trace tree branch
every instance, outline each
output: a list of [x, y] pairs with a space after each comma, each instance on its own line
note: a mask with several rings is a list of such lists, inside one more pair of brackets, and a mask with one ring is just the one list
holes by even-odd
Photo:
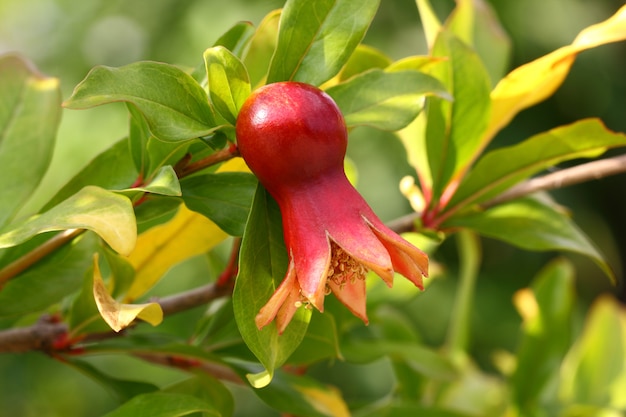
[[82, 229], [68, 229], [54, 236], [42, 244], [6, 266], [0, 270], [0, 289], [10, 279], [24, 271], [49, 254], [72, 240], [86, 230]]
[[[48, 351], [53, 349], [54, 343], [61, 337], [67, 334], [69, 330], [66, 324], [53, 320], [49, 316], [45, 316], [35, 324], [31, 326], [0, 331], [0, 353], [23, 352], [35, 350]], [[220, 286], [213, 284], [203, 286], [157, 300], [161, 307], [165, 316], [171, 315], [197, 307], [232, 293], [232, 286]], [[91, 341], [120, 336], [124, 333], [116, 333], [112, 331], [109, 333], [89, 335], [83, 341]]]
[[600, 179], [612, 175], [622, 173], [626, 171], [626, 155], [621, 155], [615, 157], [593, 161], [564, 169], [519, 183], [496, 197], [481, 205], [486, 208], [530, 194], [537, 192], [560, 188], [593, 180]]

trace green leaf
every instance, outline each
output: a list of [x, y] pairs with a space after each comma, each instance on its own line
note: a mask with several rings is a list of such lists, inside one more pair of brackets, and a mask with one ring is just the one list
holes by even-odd
[[362, 40], [378, 8], [380, 0], [349, 0], [345, 1], [331, 0], [310, 1], [306, 0], [288, 0], [283, 9], [280, 21], [278, 41], [268, 74], [268, 83], [291, 80], [303, 82], [317, 86], [330, 79], [340, 71], [356, 47]]
[[201, 141], [195, 140], [180, 142], [165, 142], [152, 136], [147, 140], [146, 148], [149, 164], [145, 173], [148, 178], [165, 165], [170, 165], [174, 166], [178, 162], [189, 152], [190, 147]]
[[51, 161], [57, 129], [60, 121], [61, 111], [61, 95], [58, 79], [42, 76], [32, 65], [16, 55], [0, 56], [0, 227], [12, 220], [39, 185]]
[[537, 198], [527, 197], [493, 207], [484, 211], [455, 217], [446, 222], [444, 227], [467, 227], [485, 236], [501, 240], [524, 249], [538, 251], [547, 251], [551, 250], [566, 251], [581, 254], [590, 258], [605, 272], [608, 277], [614, 280], [614, 274], [601, 253], [578, 228], [567, 215], [550, 201], [542, 201]]
[[146, 149], [148, 141], [152, 135], [146, 120], [138, 108], [134, 105], [130, 103], [125, 103], [130, 114], [129, 123], [129, 135], [128, 140], [129, 150], [132, 156], [136, 168], [139, 173], [144, 176], [148, 175], [147, 171], [149, 163], [149, 158]]
[[104, 417], [177, 417], [189, 415], [193, 413], [206, 413], [213, 416], [220, 416], [221, 414], [208, 402], [194, 396], [184, 394], [161, 392], [138, 395], [117, 409], [105, 415]]
[[242, 62], [229, 50], [221, 46], [217, 46], [206, 50], [204, 54], [204, 58], [208, 77], [208, 84], [210, 96], [212, 102], [221, 116], [234, 125], [236, 123], [237, 115], [246, 98], [250, 95], [251, 89], [247, 71]]
[[134, 212], [131, 203], [127, 198], [94, 186], [87, 186], [73, 196], [44, 213], [17, 225], [11, 225], [0, 230], [0, 249], [17, 245], [40, 233], [78, 228], [92, 230], [101, 236], [113, 249], [122, 254], [128, 255], [134, 247], [137, 238]]
[[437, 36], [441, 29], [441, 23], [437, 16], [433, 10], [429, 0], [415, 0], [419, 11], [420, 19], [422, 23], [424, 30], [425, 37], [430, 50], [432, 47], [436, 41]]
[[257, 183], [256, 179], [252, 174], [235, 172], [222, 172], [224, 173], [207, 174], [189, 177], [182, 180], [181, 185], [183, 193], [183, 199], [188, 208], [204, 215], [215, 222], [219, 227], [227, 233], [234, 236], [242, 236], [250, 210]]
[[218, 39], [213, 46], [222, 46], [232, 52], [236, 57], [241, 57], [244, 51], [255, 31], [255, 29], [251, 22], [244, 21], [237, 23], [222, 35]]
[[362, 44], [359, 44], [354, 51], [338, 75], [339, 81], [344, 81], [356, 75], [375, 68], [383, 69], [389, 66], [392, 62], [390, 58], [380, 51], [370, 46]]
[[260, 184], [257, 189], [241, 246], [239, 272], [233, 294], [233, 306], [238, 327], [245, 342], [266, 369], [266, 374], [249, 375], [249, 379], [257, 388], [266, 385], [270, 382], [276, 368], [284, 363], [301, 342], [306, 333], [311, 314], [310, 310], [299, 308], [281, 336], [274, 322], [259, 330], [255, 323], [255, 317], [271, 296], [286, 273], [288, 262], [288, 257], [283, 238], [280, 211], [277, 204]]
[[215, 116], [208, 102], [207, 94], [191, 76], [174, 66], [162, 63], [143, 61], [116, 68], [100, 66], [93, 68], [82, 82], [78, 84], [70, 98], [64, 102], [64, 106], [71, 109], [84, 109], [108, 103], [121, 101], [131, 103], [139, 109], [146, 119], [151, 131], [157, 138], [167, 141], [183, 141], [211, 134], [216, 128]]
[[243, 56], [243, 61], [248, 72], [251, 86], [255, 88], [264, 82], [277, 44], [279, 20], [280, 20], [281, 10], [274, 10], [265, 16], [252, 36], [248, 48]]
[[583, 333], [574, 346], [567, 355], [561, 368], [561, 384], [559, 388], [560, 397], [567, 403], [601, 407], [610, 407], [622, 410], [626, 408], [626, 360], [626, 314], [622, 305], [609, 295], [603, 295], [596, 300], [588, 316]]
[[221, 416], [232, 416], [234, 408], [234, 401], [231, 392], [218, 380], [205, 373], [197, 372], [194, 376], [167, 387], [164, 391], [170, 393], [174, 393], [190, 395], [203, 400], [212, 405], [219, 412]]
[[575, 272], [571, 263], [563, 258], [559, 258], [542, 269], [533, 281], [531, 288], [520, 290], [515, 295], [515, 304], [523, 319], [523, 335], [517, 355], [517, 366], [511, 378], [512, 395], [515, 403], [523, 415], [535, 415], [549, 404], [544, 404], [540, 399], [555, 398], [554, 383], [558, 377], [562, 359], [567, 351], [571, 341], [572, 315], [575, 298], [574, 279]]
[[88, 185], [98, 186], [105, 189], [123, 189], [130, 186], [137, 178], [138, 174], [129, 151], [129, 140], [125, 138], [115, 143], [109, 148], [98, 155], [92, 160], [63, 187], [45, 206], [42, 210], [48, 210], [75, 194]]
[[157, 386], [146, 382], [142, 382], [119, 379], [110, 376], [101, 371], [86, 361], [71, 357], [66, 357], [67, 363], [100, 384], [117, 398], [117, 400], [123, 402], [132, 399], [134, 396], [158, 390]]
[[610, 148], [622, 146], [626, 146], [626, 135], [609, 131], [598, 119], [585, 119], [565, 126], [559, 127], [532, 137], [519, 144], [493, 151], [484, 156], [469, 173], [460, 186], [450, 202], [450, 207], [455, 207], [455, 210], [468, 205], [486, 201], [519, 182], [542, 170], [564, 161], [579, 158], [594, 158], [600, 155]]
[[131, 188], [127, 188], [123, 190], [116, 190], [117, 192], [131, 195], [142, 192], [167, 196], [181, 196], [182, 194], [177, 175], [172, 166], [168, 165], [162, 167], [155, 175], [149, 183], [141, 186]]
[[[425, 140], [423, 147], [427, 153], [432, 181], [433, 203], [436, 203], [446, 187], [452, 182], [456, 182], [478, 155], [480, 150], [482, 136], [487, 127], [491, 106], [489, 77], [478, 56], [472, 49], [448, 32], [442, 31], [438, 37], [432, 52], [434, 57], [447, 57], [447, 62], [432, 67], [431, 74], [441, 80], [455, 100], [448, 101], [435, 97], [429, 97], [427, 107], [427, 122], [425, 134], [421, 140]], [[420, 173], [424, 167], [416, 167]]]
[[331, 313], [326, 312], [323, 314], [315, 314], [313, 315], [305, 336], [302, 342], [293, 354], [289, 357], [289, 364], [302, 365], [310, 365], [326, 359], [342, 358], [339, 346], [339, 338], [335, 321]]
[[334, 86], [325, 91], [335, 100], [341, 110], [349, 127], [361, 125], [367, 125], [384, 130], [397, 130], [409, 124], [423, 108], [425, 95], [437, 95], [443, 97], [450, 98], [444, 87], [437, 79], [416, 71], [407, 71], [387, 72], [377, 69], [373, 69], [353, 77], [343, 83]]
[[434, 380], [451, 380], [458, 375], [452, 363], [437, 352], [417, 342], [403, 341], [395, 341], [383, 339], [367, 338], [350, 338], [341, 344], [342, 352], [346, 360], [361, 363], [368, 363], [385, 356], [392, 358], [393, 360], [402, 361], [412, 369]]
[[462, 40], [476, 50], [489, 73], [491, 82], [494, 85], [504, 76], [510, 63], [511, 41], [492, 7], [486, 0], [469, 0], [459, 2], [445, 25]]
[[476, 415], [474, 413], [468, 414], [458, 411], [453, 411], [437, 406], [424, 406], [426, 405], [404, 402], [393, 402], [392, 404], [378, 405], [372, 408], [368, 408], [365, 413], [360, 413], [358, 417], [399, 417], [416, 416], [439, 417], [471, 417]]
[[86, 233], [49, 255], [21, 274], [6, 283], [0, 292], [0, 317], [15, 316], [22, 315], [33, 312], [38, 312], [60, 301], [65, 297], [81, 288], [84, 274], [91, 265], [92, 260], [91, 256], [97, 248], [97, 240], [93, 234]]

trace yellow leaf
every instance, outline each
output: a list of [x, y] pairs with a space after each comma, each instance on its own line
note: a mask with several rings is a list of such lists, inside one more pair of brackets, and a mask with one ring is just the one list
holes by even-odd
[[584, 29], [576, 38], [572, 44], [558, 49], [536, 60], [515, 69], [497, 84], [491, 94], [493, 104], [490, 123], [484, 139], [484, 146], [503, 127], [507, 125], [517, 113], [551, 96], [562, 83], [568, 73], [578, 53], [597, 46], [626, 39], [626, 6], [623, 6], [616, 14], [607, 20]]
[[[135, 278], [125, 297], [124, 302], [130, 302], [141, 296], [155, 284], [173, 266], [187, 259], [208, 252], [229, 236], [210, 220], [199, 213], [192, 211], [182, 204], [177, 214], [168, 222], [154, 227], [138, 236], [135, 248], [128, 258], [135, 271]], [[249, 172], [249, 169], [241, 157], [236, 157], [222, 164], [216, 172]]]
[[210, 220], [199, 213], [192, 211], [182, 204], [179, 211], [169, 222], [154, 227], [139, 235], [135, 249], [130, 255], [128, 259], [136, 272], [135, 279], [125, 297], [125, 301], [133, 301], [142, 295], [156, 283], [171, 267], [191, 257], [205, 253], [229, 236]]
[[138, 304], [126, 304], [120, 303], [111, 297], [107, 290], [102, 278], [98, 263], [98, 254], [94, 254], [93, 292], [96, 305], [102, 317], [105, 321], [114, 331], [118, 332], [131, 324], [136, 319], [141, 319], [155, 326], [161, 323], [163, 319], [163, 313], [160, 305], [156, 303]]
[[237, 157], [231, 159], [227, 161], [221, 165], [217, 172], [250, 172], [250, 171], [242, 157]]
[[295, 389], [299, 391], [313, 407], [321, 413], [325, 415], [336, 417], [350, 417], [350, 412], [345, 402], [338, 391], [329, 387], [328, 389], [320, 389], [319, 387], [309, 386], [295, 386]]

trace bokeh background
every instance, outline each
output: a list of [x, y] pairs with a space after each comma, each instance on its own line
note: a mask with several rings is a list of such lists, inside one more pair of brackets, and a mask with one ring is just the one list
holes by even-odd
[[[194, 68], [201, 61], [203, 51], [234, 23], [246, 19], [257, 25], [266, 13], [283, 5], [280, 0], [0, 0], [0, 53], [17, 52], [32, 60], [43, 73], [60, 78], [64, 97], [69, 97], [74, 86], [96, 65], [118, 66], [140, 60], [156, 60]], [[586, 117], [600, 117], [611, 130], [626, 132], [626, 42], [601, 47], [581, 54], [561, 89], [549, 100], [521, 113], [493, 142], [494, 147], [515, 143], [539, 132]], [[110, 409], [113, 400], [101, 387], [69, 368], [36, 353], [0, 356], [0, 416], [98, 416]], [[527, 285], [543, 264], [560, 254], [525, 252], [496, 241], [483, 240], [484, 259], [477, 290], [477, 301], [473, 318], [472, 351], [489, 368], [488, 356], [496, 349], [514, 349], [520, 320], [510, 301], [514, 291]], [[624, 2], [620, 0], [490, 0], [511, 40], [510, 69], [571, 42], [580, 30], [613, 14]], [[128, 121], [125, 106], [115, 104], [89, 110], [64, 112], [52, 165], [29, 208], [38, 208], [93, 157], [126, 134]], [[626, 174], [552, 192], [557, 201], [569, 207], [575, 220], [605, 253], [622, 281], [626, 246]], [[401, 177], [412, 174], [399, 141], [391, 135], [360, 127], [351, 137], [349, 155], [359, 170], [359, 189], [384, 221], [406, 214], [411, 209], [397, 188]], [[396, 59], [427, 52], [414, 0], [382, 0], [381, 8], [364, 41]], [[413, 307], [424, 339], [437, 346], [443, 338], [455, 287], [456, 250], [454, 239], [444, 243], [435, 258], [444, 268], [444, 274]], [[622, 282], [612, 287], [596, 266], [585, 259], [570, 257], [576, 263], [581, 310], [601, 292], [612, 292], [626, 302], [626, 289]], [[138, 375], [154, 375], [155, 383], [170, 381], [176, 371], [156, 370], [137, 361], [115, 362], [114, 367], [132, 367]], [[242, 392], [237, 415], [261, 415], [255, 399]], [[203, 269], [192, 262], [177, 269], [177, 275], [201, 282]], [[447, 15], [455, 3], [450, 0], [430, 0], [441, 18]]]

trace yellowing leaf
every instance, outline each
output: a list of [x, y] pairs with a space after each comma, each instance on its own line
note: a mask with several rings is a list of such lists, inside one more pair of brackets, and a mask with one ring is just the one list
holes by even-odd
[[138, 304], [126, 304], [120, 303], [111, 297], [102, 279], [98, 263], [98, 255], [94, 254], [93, 292], [96, 305], [102, 317], [105, 321], [114, 331], [118, 332], [131, 324], [136, 319], [141, 319], [155, 326], [161, 323], [163, 319], [163, 313], [160, 305], [156, 303]]
[[130, 253], [135, 245], [137, 236], [134, 212], [130, 200], [125, 197], [95, 186], [86, 186], [74, 195], [42, 214], [29, 219], [10, 230], [0, 230], [0, 248], [10, 247], [21, 243], [40, 233], [78, 228], [92, 230], [108, 243], [114, 250], [121, 254], [126, 255]]
[[320, 389], [320, 387], [308, 386], [295, 386], [295, 389], [300, 392], [313, 408], [317, 410], [324, 415], [336, 417], [348, 417], [351, 415], [345, 402], [338, 391], [328, 387], [324, 387], [327, 389]]
[[130, 301], [137, 299], [155, 284], [171, 267], [191, 257], [205, 253], [224, 240], [228, 235], [210, 220], [198, 213], [192, 211], [182, 204], [180, 210], [169, 222], [153, 227], [138, 237], [136, 248], [130, 255], [128, 259], [136, 272], [135, 279], [124, 299]]
[[217, 172], [250, 172], [250, 171], [242, 157], [237, 157], [229, 160], [221, 165]]
[[484, 145], [503, 127], [509, 123], [517, 113], [551, 96], [562, 83], [569, 71], [578, 53], [597, 46], [626, 39], [626, 6], [623, 6], [615, 15], [605, 21], [587, 28], [578, 35], [572, 44], [558, 49], [551, 53], [515, 69], [497, 84], [491, 94], [493, 104], [490, 123], [484, 138]]
[[[129, 302], [138, 298], [158, 282], [163, 275], [173, 266], [187, 259], [207, 252], [228, 237], [216, 224], [199, 213], [192, 211], [182, 204], [177, 214], [168, 222], [154, 227], [141, 234], [137, 239], [135, 250], [127, 258], [135, 270], [135, 278], [125, 297], [125, 301]], [[223, 172], [250, 171], [242, 158], [236, 157], [222, 164], [216, 172]]]

